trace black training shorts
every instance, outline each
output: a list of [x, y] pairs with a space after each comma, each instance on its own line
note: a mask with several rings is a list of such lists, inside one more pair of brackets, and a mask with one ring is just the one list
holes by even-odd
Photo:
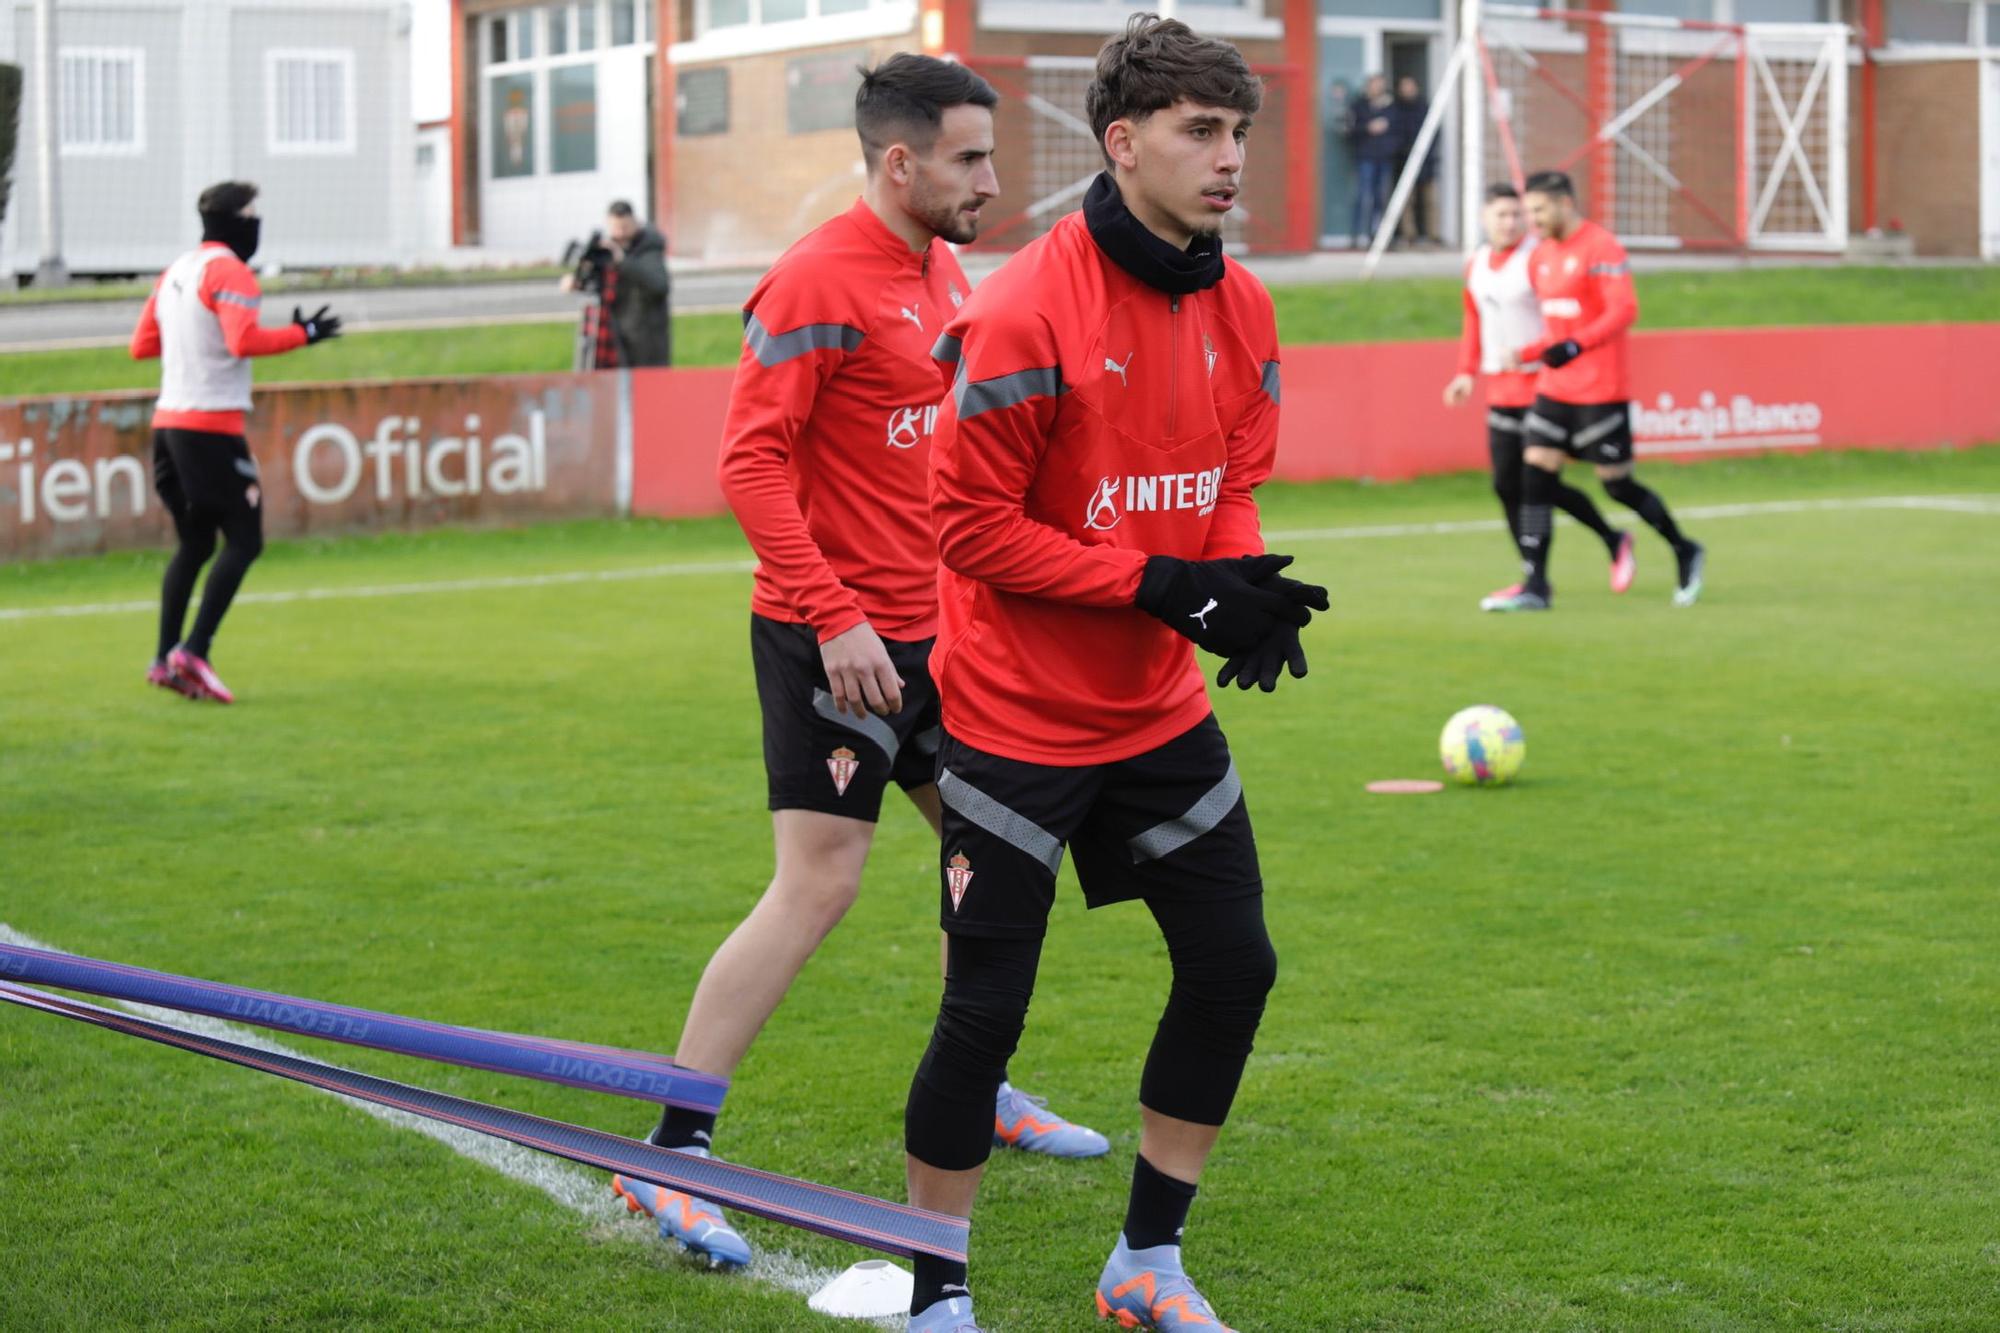
[[751, 645], [755, 679], [761, 707], [770, 810], [805, 809], [873, 822], [878, 819], [883, 792], [892, 779], [906, 791], [933, 783], [940, 736], [938, 695], [927, 666], [933, 640], [883, 642], [903, 681], [903, 709], [886, 717], [865, 712], [859, 717], [835, 709], [816, 635], [809, 625], [780, 621], [752, 614]]
[[1629, 402], [1581, 405], [1566, 403], [1539, 394], [1524, 418], [1528, 444], [1559, 448], [1572, 458], [1601, 466], [1629, 463], [1633, 458], [1633, 441]]
[[260, 524], [262, 498], [257, 467], [244, 436], [169, 428], [155, 428], [151, 442], [155, 489], [178, 530], [190, 525], [231, 530], [239, 523]]
[[1038, 937], [1044, 934], [1064, 851], [1072, 852], [1087, 906], [1094, 907], [1128, 899], [1225, 900], [1263, 892], [1254, 838], [1240, 782], [1222, 731], [1212, 714], [1192, 729], [1146, 753], [1114, 763], [1060, 768], [994, 756], [945, 735], [938, 770], [943, 810], [941, 922], [946, 932], [986, 937]]

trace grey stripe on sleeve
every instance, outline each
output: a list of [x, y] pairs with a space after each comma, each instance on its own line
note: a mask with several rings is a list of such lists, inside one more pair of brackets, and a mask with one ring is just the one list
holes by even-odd
[[834, 323], [810, 324], [776, 335], [771, 334], [753, 312], [746, 311], [744, 315], [745, 341], [763, 366], [772, 367], [817, 350], [838, 350], [850, 353], [861, 345], [864, 335], [862, 330], [847, 325]]
[[961, 360], [962, 340], [950, 335], [941, 335], [932, 349], [931, 356], [935, 360], [952, 364], [956, 364]]
[[1223, 778], [1182, 815], [1146, 831], [1129, 840], [1128, 847], [1136, 864], [1161, 859], [1215, 828], [1234, 808], [1242, 796], [1240, 777], [1232, 760]]
[[1007, 408], [1037, 397], [1055, 398], [1068, 390], [1062, 381], [1059, 366], [1026, 369], [990, 379], [973, 382], [962, 377], [954, 386], [954, 397], [960, 422], [987, 411]]
[[1274, 404], [1280, 403], [1280, 370], [1279, 363], [1275, 361], [1268, 361], [1263, 364], [1261, 384], [1262, 389]]
[[1052, 876], [1058, 873], [1063, 859], [1063, 845], [1057, 838], [1029, 819], [958, 777], [947, 769], [942, 769], [937, 783], [942, 803], [974, 824], [1040, 862]]
[[859, 716], [839, 711], [829, 691], [815, 688], [813, 700], [814, 711], [821, 717], [834, 724], [864, 736], [880, 748], [892, 763], [896, 759], [900, 744], [893, 729], [880, 717], [865, 711]]
[[261, 297], [242, 294], [231, 291], [223, 290], [215, 293], [215, 299], [219, 302], [224, 302], [245, 307], [254, 310], [259, 309]]

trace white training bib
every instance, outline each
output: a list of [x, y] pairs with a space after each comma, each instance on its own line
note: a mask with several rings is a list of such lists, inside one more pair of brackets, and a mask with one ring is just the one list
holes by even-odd
[[[164, 411], [248, 411], [251, 406], [252, 371], [249, 359], [230, 354], [218, 315], [200, 302], [199, 290], [207, 265], [230, 254], [220, 246], [205, 246], [179, 257], [165, 272], [155, 297], [155, 316], [161, 336], [162, 384], [157, 406]], [[254, 317], [256, 305], [233, 293], [225, 293], [218, 299], [250, 304]]]
[[1466, 284], [1480, 315], [1481, 371], [1486, 374], [1503, 373], [1507, 354], [1544, 340], [1545, 329], [1530, 276], [1529, 259], [1537, 241], [1531, 236], [1519, 243], [1497, 271], [1491, 265], [1492, 246], [1482, 243], [1472, 258]]

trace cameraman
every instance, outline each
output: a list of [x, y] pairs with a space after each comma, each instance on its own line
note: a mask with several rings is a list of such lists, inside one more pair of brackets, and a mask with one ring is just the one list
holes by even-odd
[[670, 285], [664, 235], [637, 218], [630, 203], [620, 200], [609, 205], [602, 247], [587, 249], [575, 271], [560, 280], [563, 291], [596, 291], [609, 318], [608, 335], [615, 340], [618, 365], [629, 367], [666, 366], [671, 363], [671, 332], [668, 308]]

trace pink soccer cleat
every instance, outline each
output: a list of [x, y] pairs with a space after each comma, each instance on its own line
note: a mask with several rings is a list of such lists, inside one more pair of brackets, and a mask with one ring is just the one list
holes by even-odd
[[151, 664], [146, 674], [147, 684], [170, 690], [191, 699], [201, 697], [195, 686], [185, 677], [174, 671], [163, 658]]
[[1612, 592], [1619, 594], [1626, 592], [1633, 583], [1636, 573], [1636, 553], [1633, 533], [1625, 532], [1620, 534], [1618, 545], [1609, 569], [1609, 585]]
[[226, 705], [234, 702], [234, 695], [206, 660], [189, 652], [183, 647], [175, 647], [166, 660], [167, 669], [187, 682], [192, 688], [188, 692], [192, 698], [207, 698]]

